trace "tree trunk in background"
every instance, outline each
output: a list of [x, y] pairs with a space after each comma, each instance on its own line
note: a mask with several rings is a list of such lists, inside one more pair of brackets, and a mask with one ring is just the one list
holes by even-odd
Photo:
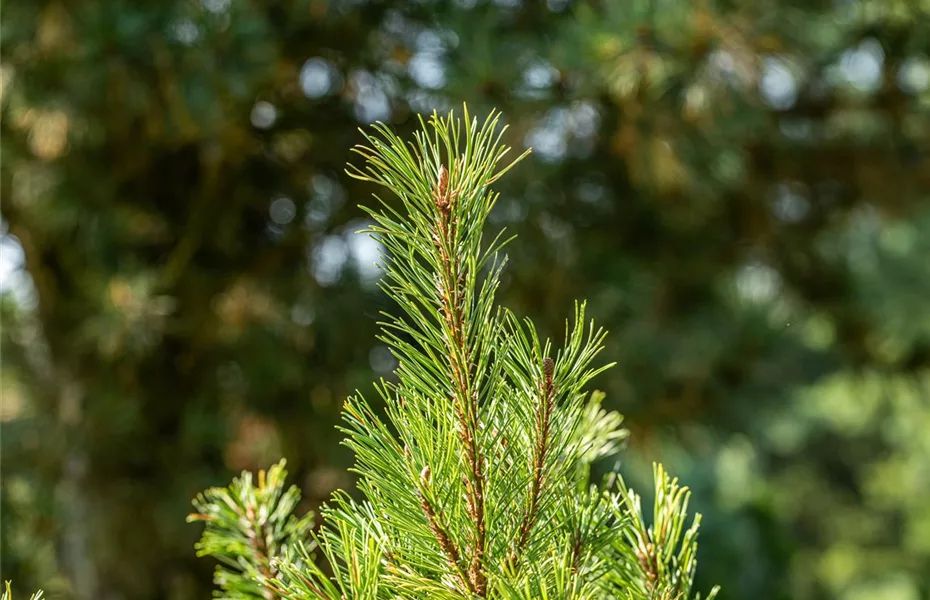
[[80, 386], [71, 380], [69, 375], [62, 373], [59, 377], [60, 396], [59, 417], [64, 436], [70, 443], [63, 460], [61, 480], [58, 487], [58, 502], [61, 512], [61, 552], [62, 568], [71, 582], [75, 596], [82, 599], [103, 598], [93, 551], [90, 528], [92, 523], [89, 503], [87, 477], [88, 466], [85, 452], [78, 444], [81, 437], [80, 433], [84, 399]]

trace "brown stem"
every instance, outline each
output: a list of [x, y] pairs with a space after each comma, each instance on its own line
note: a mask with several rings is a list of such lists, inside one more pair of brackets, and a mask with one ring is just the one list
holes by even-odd
[[581, 554], [583, 546], [583, 540], [581, 534], [578, 532], [572, 546], [572, 572], [577, 575], [580, 566]]
[[452, 209], [458, 194], [449, 187], [449, 173], [444, 164], [440, 169], [438, 180], [433, 199], [438, 210], [435, 241], [439, 250], [443, 271], [440, 275], [439, 290], [443, 315], [449, 332], [447, 343], [451, 368], [455, 387], [454, 405], [459, 425], [459, 434], [464, 447], [464, 457], [469, 473], [466, 485], [467, 509], [474, 526], [471, 548], [472, 557], [468, 569], [468, 579], [473, 593], [482, 597], [486, 595], [487, 582], [483, 564], [486, 542], [484, 499], [484, 459], [478, 450], [476, 438], [478, 430], [478, 403], [477, 392], [471, 389], [470, 372], [472, 362], [464, 330], [464, 314], [462, 308], [462, 288], [465, 278], [465, 273], [453, 247], [457, 237], [457, 223]]
[[428, 520], [430, 528], [446, 557], [448, 564], [456, 574], [463, 587], [474, 593], [476, 593], [461, 565], [461, 554], [441, 523], [440, 517], [426, 495], [425, 488], [430, 478], [430, 470], [428, 466], [423, 469], [421, 476], [421, 488], [419, 492], [422, 509]]
[[524, 550], [538, 515], [539, 501], [544, 483], [544, 468], [549, 446], [551, 416], [554, 408], [555, 388], [553, 384], [554, 362], [551, 358], [546, 357], [543, 362], [543, 379], [540, 384], [540, 396], [539, 409], [536, 416], [536, 442], [531, 460], [531, 467], [532, 477], [530, 489], [528, 508], [519, 530], [518, 539], [510, 558], [512, 564], [515, 564]]

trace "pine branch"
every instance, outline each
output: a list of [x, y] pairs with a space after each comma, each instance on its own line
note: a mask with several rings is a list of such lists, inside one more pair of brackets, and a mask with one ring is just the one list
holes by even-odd
[[[412, 322], [394, 319], [385, 326], [422, 343], [420, 348], [412, 347], [402, 336], [391, 333], [383, 339], [400, 351], [402, 387], [405, 380], [417, 387], [404, 397], [435, 393], [448, 394], [464, 468], [455, 485], [462, 485], [470, 532], [461, 547], [467, 563], [467, 592], [483, 598], [487, 589], [486, 454], [480, 400], [496, 381], [480, 368], [495, 344], [495, 320], [490, 314], [499, 270], [494, 268], [483, 286], [477, 289], [478, 270], [494, 259], [496, 241], [489, 250], [481, 247], [481, 227], [495, 199], [486, 186], [501, 174], [492, 172], [506, 152], [493, 138], [497, 116], [492, 115], [483, 126], [466, 122], [464, 132], [459, 121], [433, 118], [434, 139], [420, 134], [411, 154], [388, 130], [380, 129], [389, 146], [369, 137], [371, 148], [359, 150], [369, 161], [369, 169], [354, 175], [385, 185], [410, 202], [408, 222], [398, 213], [371, 213], [379, 225], [373, 228], [394, 256], [387, 273], [392, 283], [384, 288], [407, 312]], [[440, 321], [435, 323], [427, 312], [432, 305], [438, 309]], [[429, 204], [423, 203], [424, 188], [429, 189]], [[446, 373], [435, 371], [440, 358]], [[412, 439], [406, 446], [417, 447], [421, 442]], [[455, 148], [462, 148], [463, 154], [455, 155]], [[424, 237], [431, 247], [421, 244]]]
[[459, 421], [459, 429], [469, 473], [469, 478], [466, 485], [468, 506], [468, 512], [474, 523], [474, 532], [471, 544], [472, 557], [468, 570], [469, 587], [474, 594], [483, 597], [486, 593], [486, 579], [483, 566], [486, 534], [484, 488], [485, 484], [484, 467], [485, 459], [478, 447], [477, 438], [479, 432], [477, 392], [471, 387], [472, 348], [468, 345], [464, 331], [463, 284], [467, 276], [461, 253], [457, 251], [458, 241], [458, 221], [452, 210], [459, 193], [449, 186], [449, 171], [441, 164], [433, 197], [437, 210], [434, 238], [441, 257], [442, 267], [438, 292], [446, 325], [448, 358], [455, 385], [454, 403]]
[[[656, 495], [652, 525], [647, 525], [643, 517], [640, 497], [620, 483], [622, 509], [631, 519], [631, 526], [625, 532], [625, 538], [634, 558], [629, 567], [631, 582], [645, 594], [647, 598], [661, 600], [689, 599], [696, 569], [697, 534], [701, 518], [699, 514], [694, 517], [691, 527], [685, 530], [690, 492], [687, 487], [681, 487], [676, 479], [671, 478], [661, 465], [655, 464], [654, 469]], [[716, 595], [718, 588], [713, 588], [706, 599], [710, 600]]]
[[275, 600], [279, 597], [274, 590], [274, 581], [278, 574], [274, 564], [287, 550], [287, 546], [308, 538], [313, 518], [310, 513], [299, 519], [292, 514], [300, 499], [300, 494], [295, 486], [285, 491], [284, 484], [286, 473], [283, 460], [268, 471], [259, 471], [257, 486], [253, 485], [251, 473], [245, 472], [227, 488], [212, 488], [195, 498], [194, 505], [198, 512], [188, 516], [188, 522], [201, 521], [207, 525], [197, 547], [199, 556], [209, 555], [217, 558], [221, 563], [216, 569], [215, 582], [230, 598]]
[[543, 361], [543, 377], [541, 378], [535, 430], [536, 440], [533, 450], [531, 471], [532, 476], [528, 508], [520, 527], [517, 544], [511, 557], [511, 562], [516, 563], [528, 542], [530, 533], [538, 515], [540, 495], [542, 491], [544, 482], [544, 467], [550, 443], [550, 421], [554, 408], [556, 391], [553, 381], [555, 362], [547, 356]]
[[429, 521], [429, 525], [440, 547], [446, 556], [450, 567], [457, 575], [460, 583], [463, 587], [469, 589], [472, 593], [476, 593], [476, 589], [461, 565], [461, 555], [456, 545], [450, 538], [441, 521], [441, 516], [437, 512], [432, 503], [427, 497], [426, 489], [430, 479], [430, 470], [428, 466], [422, 470], [420, 481], [421, 485], [420, 495], [423, 511]]

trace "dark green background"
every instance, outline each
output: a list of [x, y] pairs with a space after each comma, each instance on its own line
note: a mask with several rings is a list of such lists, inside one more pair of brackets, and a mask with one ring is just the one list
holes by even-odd
[[409, 135], [417, 113], [469, 104], [478, 115], [498, 107], [510, 125], [509, 144], [536, 148], [533, 156], [503, 180], [494, 224], [517, 232], [501, 300], [557, 335], [576, 298], [588, 298], [592, 315], [611, 330], [606, 358], [619, 364], [596, 382], [624, 414], [633, 435], [622, 466], [633, 482], [648, 480], [650, 461], [661, 460], [695, 490], [694, 507], [705, 514], [699, 568], [702, 589], [719, 581], [725, 599], [917, 600], [930, 598], [930, 10], [925, 0], [692, 0], [383, 2], [359, 0], [5, 1], [2, 13], [2, 448], [2, 572], [21, 592], [42, 585], [51, 598], [126, 600], [207, 598], [212, 565], [192, 552], [199, 529], [183, 521], [196, 491], [285, 456], [311, 507], [350, 481], [334, 427], [342, 398], [392, 369], [374, 336], [377, 312], [390, 307], [373, 285], [373, 244], [357, 234], [371, 189], [343, 176], [359, 126], [378, 118]]

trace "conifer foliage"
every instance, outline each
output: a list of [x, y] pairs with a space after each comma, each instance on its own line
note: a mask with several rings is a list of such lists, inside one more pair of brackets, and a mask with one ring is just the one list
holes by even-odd
[[[3, 592], [0, 596], [0, 600], [13, 600], [13, 595], [11, 587], [11, 583], [7, 581]], [[32, 595], [30, 600], [43, 600], [44, 596], [44, 592], [40, 590]]]
[[189, 515], [188, 521], [202, 521], [206, 523], [205, 531], [197, 547], [198, 554], [213, 556], [219, 560], [214, 579], [223, 591], [226, 598], [265, 598], [267, 589], [262, 580], [273, 580], [277, 572], [277, 561], [288, 546], [302, 540], [308, 540], [313, 516], [308, 514], [299, 519], [293, 514], [300, 499], [300, 492], [294, 485], [285, 491], [285, 462], [283, 460], [267, 471], [259, 471], [257, 485], [253, 484], [252, 473], [244, 472], [227, 488], [210, 488], [194, 499], [194, 506], [200, 512]]
[[586, 392], [588, 382], [607, 367], [595, 364], [605, 333], [586, 320], [584, 304], [577, 304], [561, 350], [539, 336], [533, 325], [494, 303], [505, 258], [503, 233], [486, 239], [484, 227], [497, 198], [490, 186], [526, 154], [508, 162], [498, 113], [479, 123], [465, 111], [463, 117], [432, 115], [409, 145], [380, 123], [357, 150], [365, 162], [349, 174], [384, 187], [396, 198], [368, 211], [375, 223], [370, 230], [385, 247], [383, 289], [401, 311], [385, 315], [381, 338], [398, 360], [395, 379], [378, 384], [384, 415], [359, 394], [344, 404], [345, 443], [355, 452], [360, 501], [340, 492], [322, 510], [319, 530], [310, 532], [307, 518], [292, 517], [298, 492], [283, 493], [284, 468], [277, 466], [253, 488], [247, 473], [227, 490], [213, 490], [198, 498], [195, 519], [207, 521], [200, 552], [223, 560], [217, 578], [223, 597], [308, 600], [455, 599], [643, 599], [686, 600], [693, 597], [698, 516], [687, 525], [688, 491], [656, 466], [656, 503], [648, 523], [638, 496], [613, 475], [598, 485], [591, 482], [591, 463], [616, 453], [626, 434], [618, 414], [601, 409], [601, 394]]

